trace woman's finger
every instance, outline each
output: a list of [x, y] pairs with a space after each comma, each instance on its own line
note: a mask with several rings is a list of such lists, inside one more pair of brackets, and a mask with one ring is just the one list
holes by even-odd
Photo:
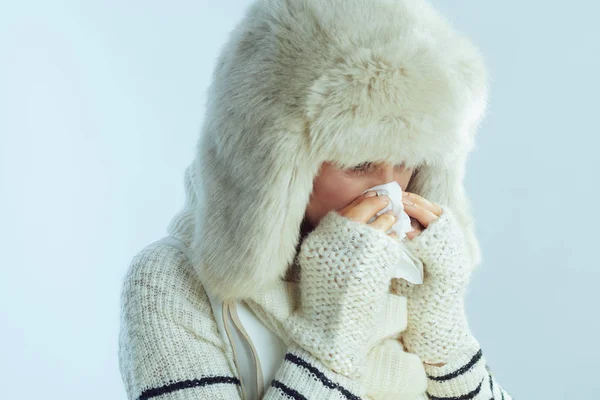
[[396, 216], [392, 213], [392, 209], [380, 215], [372, 222], [368, 225], [376, 229], [379, 229], [385, 232], [392, 228], [396, 221]]
[[428, 227], [430, 223], [440, 217], [427, 208], [418, 203], [412, 203], [407, 197], [403, 197], [403, 203], [405, 212], [411, 217], [414, 218], [422, 225], [426, 228]]
[[405, 198], [411, 202], [420, 206], [423, 208], [428, 210], [439, 217], [443, 212], [441, 208], [437, 203], [430, 201], [419, 195], [415, 193], [405, 191], [403, 194], [403, 202]]
[[406, 233], [406, 236], [411, 240], [415, 237], [419, 235], [422, 232], [419, 230], [414, 230]]
[[[379, 212], [383, 210], [389, 203], [389, 197], [385, 196], [375, 196], [371, 197], [365, 198], [356, 205], [348, 209], [345, 213], [340, 213], [346, 217], [359, 222], [365, 223]], [[388, 202], [385, 202], [387, 198]]]
[[410, 219], [413, 230], [406, 233], [407, 237], [412, 240], [415, 236], [417, 236], [423, 231], [424, 227], [420, 222], [414, 218], [411, 217]]
[[361, 194], [363, 195], [358, 196], [345, 206], [341, 209], [336, 212], [340, 213], [341, 215], [345, 215], [347, 211], [355, 206], [359, 203], [365, 198], [366, 194], [366, 193]]
[[419, 221], [414, 218], [410, 218], [411, 223], [411, 227], [415, 230], [421, 231], [425, 228], [424, 227]]
[[341, 208], [343, 209], [336, 211], [342, 215], [346, 215], [349, 210], [353, 208], [366, 199], [372, 197], [376, 197], [378, 192], [374, 191], [368, 191], [358, 196], [352, 201], [343, 208]]

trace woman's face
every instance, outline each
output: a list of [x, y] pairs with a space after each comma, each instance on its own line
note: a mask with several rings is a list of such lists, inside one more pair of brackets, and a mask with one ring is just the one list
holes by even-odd
[[311, 228], [317, 226], [319, 222], [329, 211], [342, 209], [368, 188], [396, 180], [404, 192], [413, 173], [413, 168], [405, 168], [402, 163], [394, 166], [390, 163], [381, 164], [367, 163], [348, 169], [338, 169], [328, 162], [323, 162], [319, 175], [313, 181], [313, 189], [306, 212], [305, 218]]

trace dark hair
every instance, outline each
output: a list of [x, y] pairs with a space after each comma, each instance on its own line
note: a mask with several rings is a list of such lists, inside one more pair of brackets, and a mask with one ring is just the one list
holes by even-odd
[[293, 281], [297, 282], [299, 279], [300, 266], [298, 262], [298, 255], [302, 244], [306, 236], [311, 232], [313, 228], [305, 216], [300, 226], [300, 233], [298, 242], [296, 246], [296, 252], [292, 263], [288, 267], [284, 280], [289, 281]]

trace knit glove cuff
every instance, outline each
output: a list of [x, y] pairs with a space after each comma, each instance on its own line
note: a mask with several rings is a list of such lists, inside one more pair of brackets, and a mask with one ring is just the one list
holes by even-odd
[[424, 362], [433, 363], [447, 362], [460, 355], [467, 349], [473, 346], [474, 338], [469, 329], [465, 309], [464, 299], [467, 286], [469, 282], [471, 269], [468, 264], [466, 241], [460, 225], [451, 209], [442, 205], [442, 214], [418, 235], [411, 240], [404, 240], [405, 245], [424, 262], [425, 272], [423, 285], [414, 285], [402, 279], [394, 280], [392, 289], [395, 293], [407, 296], [408, 325], [406, 330], [402, 335], [402, 340], [408, 350], [419, 355]]
[[300, 266], [300, 305], [284, 323], [286, 329], [295, 342], [312, 354], [333, 371], [354, 378], [360, 377], [364, 371], [367, 354], [372, 344], [371, 338], [383, 314], [386, 296], [394, 296], [389, 290], [393, 266], [401, 258], [401, 249], [396, 240], [385, 233], [366, 224], [355, 221], [333, 211], [322, 218], [318, 226], [305, 238], [298, 255], [298, 262]]

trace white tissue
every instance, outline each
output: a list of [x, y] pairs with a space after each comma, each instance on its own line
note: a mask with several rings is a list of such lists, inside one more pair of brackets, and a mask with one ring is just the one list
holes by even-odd
[[424, 269], [422, 261], [416, 256], [404, 245], [403, 241], [407, 238], [406, 233], [413, 230], [409, 216], [404, 210], [404, 206], [402, 202], [402, 189], [396, 181], [392, 181], [384, 184], [375, 186], [368, 189], [363, 192], [376, 191], [378, 196], [387, 195], [390, 199], [390, 203], [383, 209], [370, 219], [367, 223], [371, 223], [380, 215], [392, 209], [397, 219], [395, 223], [386, 233], [388, 234], [395, 232], [398, 236], [399, 245], [403, 247], [403, 259], [395, 267], [395, 272], [394, 277], [398, 278], [402, 278], [412, 283], [417, 284], [423, 283], [423, 271]]

